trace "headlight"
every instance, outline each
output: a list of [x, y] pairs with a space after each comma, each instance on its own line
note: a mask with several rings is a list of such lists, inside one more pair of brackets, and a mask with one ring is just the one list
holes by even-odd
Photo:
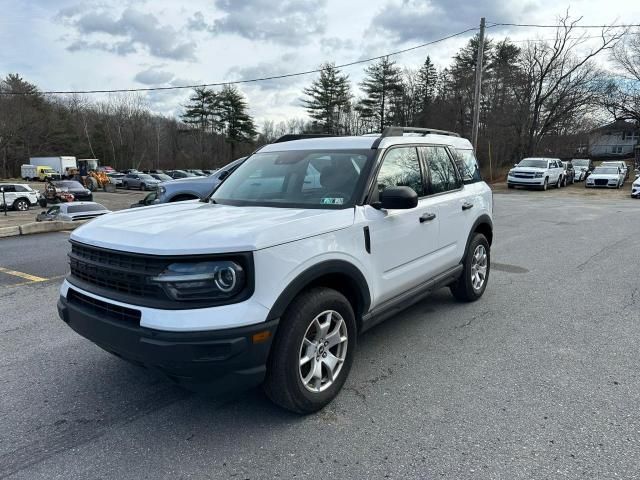
[[163, 194], [166, 192], [166, 188], [163, 186], [159, 186], [158, 189], [158, 193], [162, 195]]
[[513, 169], [508, 172], [509, 175], [513, 175], [515, 172]]
[[543, 172], [536, 172], [535, 174], [535, 178], [542, 178], [543, 176]]
[[221, 300], [231, 298], [237, 294], [244, 288], [246, 279], [244, 269], [237, 263], [233, 261], [208, 261], [196, 263], [175, 263], [170, 265], [159, 275], [152, 278], [151, 282], [160, 284], [167, 294], [175, 300], [182, 301], [207, 300]]

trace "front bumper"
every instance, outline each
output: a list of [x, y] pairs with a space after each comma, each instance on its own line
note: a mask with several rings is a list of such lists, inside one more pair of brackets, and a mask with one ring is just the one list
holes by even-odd
[[[107, 351], [136, 364], [160, 371], [176, 382], [194, 390], [220, 392], [240, 390], [259, 385], [264, 379], [269, 352], [278, 324], [278, 320], [243, 327], [219, 330], [180, 332], [161, 331], [139, 326], [139, 321], [127, 317], [113, 305], [114, 311], [107, 312], [92, 298], [74, 290], [72, 295], [61, 296], [57, 305], [60, 318], [75, 331]], [[262, 334], [259, 339], [253, 338], [256, 333]], [[122, 317], [115, 318], [118, 311]]]
[[514, 177], [510, 175], [507, 178], [507, 183], [511, 185], [524, 186], [529, 186], [542, 187], [544, 183], [544, 177], [535, 178], [526, 178]]

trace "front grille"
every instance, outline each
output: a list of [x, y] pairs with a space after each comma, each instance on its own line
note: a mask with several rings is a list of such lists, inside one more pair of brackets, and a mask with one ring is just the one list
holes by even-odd
[[532, 174], [514, 174], [513, 176], [517, 178], [525, 178], [529, 179], [530, 178], [534, 178], [534, 175]]
[[595, 185], [598, 186], [605, 186], [608, 184], [608, 180], [606, 179], [595, 179]]
[[71, 275], [84, 282], [106, 289], [130, 296], [146, 296], [154, 298], [166, 298], [163, 290], [157, 285], [148, 283], [148, 279], [161, 273], [169, 262], [164, 259], [99, 249], [73, 243], [71, 253], [69, 254]]
[[139, 324], [141, 316], [140, 311], [112, 304], [99, 300], [93, 298], [78, 292], [70, 288], [67, 294], [67, 301], [89, 311], [96, 314], [102, 318], [108, 318], [114, 320]]

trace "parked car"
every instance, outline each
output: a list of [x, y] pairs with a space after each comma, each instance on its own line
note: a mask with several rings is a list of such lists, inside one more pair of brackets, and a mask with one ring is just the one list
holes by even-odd
[[52, 206], [47, 210], [37, 214], [36, 221], [40, 222], [45, 221], [75, 221], [92, 219], [111, 212], [102, 205], [94, 202], [71, 202]]
[[575, 172], [575, 181], [584, 181], [595, 167], [593, 161], [589, 159], [572, 159], [571, 162], [574, 168]]
[[585, 188], [595, 187], [620, 188], [624, 183], [624, 174], [618, 165], [613, 165], [611, 166], [599, 166], [595, 168], [585, 182]]
[[123, 180], [125, 176], [125, 174], [117, 172], [113, 172], [111, 173], [107, 173], [107, 175], [116, 186], [116, 188], [122, 188], [123, 186]]
[[135, 169], [125, 169], [124, 171], [123, 169], [121, 173], [127, 174], [136, 173], [142, 173]]
[[[10, 208], [17, 211], [27, 211], [32, 206], [37, 206], [40, 196], [38, 192], [32, 189], [29, 185], [17, 183], [0, 183], [0, 209], [4, 211], [6, 201], [6, 209]], [[3, 191], [4, 193], [4, 202], [3, 199]]]
[[570, 161], [562, 161], [561, 163], [564, 169], [563, 178], [563, 186], [567, 186], [567, 185], [575, 183], [575, 169]]
[[246, 157], [243, 157], [230, 163], [213, 174], [207, 177], [193, 177], [177, 179], [166, 183], [162, 183], [158, 188], [158, 196], [155, 203], [165, 203], [179, 201], [198, 199], [202, 199], [208, 195], [230, 174], [243, 162]]
[[[342, 137], [281, 141], [263, 147], [246, 160], [215, 191], [210, 201], [176, 203], [126, 211], [96, 219], [71, 234], [70, 273], [61, 286], [58, 310], [66, 325], [111, 353], [153, 368], [194, 389], [239, 389], [262, 384], [268, 396], [280, 406], [299, 413], [315, 412], [329, 403], [343, 387], [356, 356], [357, 335], [425, 297], [430, 292], [446, 285], [458, 300], [469, 302], [481, 299], [489, 281], [492, 237], [492, 191], [482, 180], [466, 184], [453, 159], [457, 149], [472, 152], [471, 142], [452, 133], [390, 126], [378, 137]], [[389, 338], [384, 347], [402, 352], [403, 345]], [[402, 138], [405, 132], [423, 135]]]
[[60, 181], [52, 181], [53, 185], [59, 190], [63, 192], [67, 192], [73, 194], [75, 201], [93, 201], [93, 196], [91, 190], [84, 187], [80, 182], [73, 180], [62, 180]]
[[560, 159], [539, 157], [540, 158], [525, 158], [517, 164], [508, 172], [507, 182], [508, 188], [515, 188], [516, 186], [535, 187], [543, 190], [547, 190], [548, 186], [553, 185], [557, 188], [562, 187], [564, 176], [564, 168]]
[[165, 182], [173, 180], [170, 176], [164, 173], [151, 173], [150, 175], [157, 180], [158, 180], [161, 182]]
[[197, 176], [204, 176], [206, 175], [202, 170], [198, 169], [189, 169], [185, 172], [191, 173]]
[[131, 204], [130, 208], [135, 208], [153, 205], [157, 203], [156, 201], [157, 199], [157, 192], [155, 191], [148, 194], [141, 200], [133, 204]]
[[166, 173], [174, 179], [193, 177], [196, 177], [196, 175], [186, 171], [182, 170], [173, 170], [165, 172]]
[[123, 186], [126, 189], [137, 188], [141, 190], [151, 190], [157, 188], [161, 181], [155, 178], [148, 174], [138, 173], [130, 173], [125, 176], [122, 180]]
[[636, 174], [635, 179], [632, 185], [632, 189], [631, 194], [632, 198], [640, 198], [640, 175]]
[[630, 174], [630, 170], [628, 167], [627, 163], [624, 161], [604, 161], [599, 165], [602, 166], [618, 166], [621, 170], [624, 176], [624, 180], [630, 179], [629, 178]]
[[202, 170], [205, 175], [211, 175], [217, 171], [219, 169], [204, 169]]

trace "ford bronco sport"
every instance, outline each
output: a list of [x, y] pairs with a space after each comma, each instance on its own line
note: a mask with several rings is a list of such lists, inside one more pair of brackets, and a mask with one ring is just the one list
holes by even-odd
[[316, 411], [332, 400], [343, 386], [353, 363], [358, 334], [445, 285], [459, 301], [475, 301], [483, 295], [489, 278], [492, 235], [492, 193], [480, 178], [470, 142], [454, 134], [435, 130], [389, 127], [379, 136], [312, 138], [275, 142], [256, 151], [207, 198], [112, 213], [80, 227], [71, 235], [70, 274], [62, 285], [58, 308], [61, 318], [74, 330], [116, 356], [163, 372], [174, 381], [193, 389], [234, 389], [262, 384], [269, 397], [277, 404], [301, 414]]

